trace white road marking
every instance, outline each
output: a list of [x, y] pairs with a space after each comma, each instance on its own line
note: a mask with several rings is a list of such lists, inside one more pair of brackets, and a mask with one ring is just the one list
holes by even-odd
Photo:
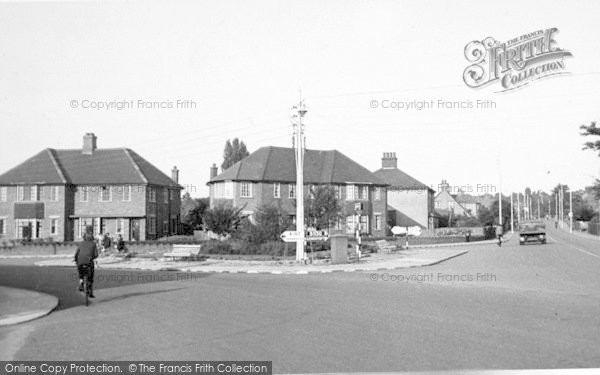
[[[565, 242], [564, 244], [576, 250], [586, 254], [600, 259], [600, 256], [596, 255], [598, 254], [591, 253], [587, 251], [576, 247], [569, 244]], [[549, 238], [555, 242], [555, 243], [559, 243], [558, 241], [554, 239], [550, 236], [546, 236]]]

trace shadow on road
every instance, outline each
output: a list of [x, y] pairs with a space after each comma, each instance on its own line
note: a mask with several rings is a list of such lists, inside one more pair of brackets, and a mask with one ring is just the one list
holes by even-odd
[[[13, 265], [0, 265], [0, 284], [5, 286], [32, 290], [56, 296], [59, 300], [57, 311], [82, 305], [82, 294], [77, 290], [78, 282], [78, 276], [75, 267], [48, 267]], [[188, 273], [173, 271], [114, 270], [98, 269], [95, 274], [95, 283], [94, 287], [97, 292], [104, 289], [151, 283], [173, 281], [199, 282], [206, 277], [210, 277], [209, 273], [194, 273], [191, 278]], [[126, 294], [118, 298], [125, 298], [154, 292]]]

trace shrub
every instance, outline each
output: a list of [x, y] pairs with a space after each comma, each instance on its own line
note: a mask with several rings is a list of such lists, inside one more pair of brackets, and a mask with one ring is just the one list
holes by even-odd
[[235, 254], [232, 245], [227, 241], [209, 240], [211, 241], [206, 242], [202, 247], [203, 252], [209, 254], [217, 254], [222, 255]]

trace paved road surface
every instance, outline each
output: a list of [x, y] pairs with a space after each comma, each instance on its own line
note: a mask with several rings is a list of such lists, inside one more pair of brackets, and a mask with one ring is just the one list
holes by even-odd
[[196, 359], [273, 360], [274, 372], [321, 372], [431, 370], [499, 368], [537, 368], [600, 367], [600, 241], [572, 237], [551, 228], [549, 244], [519, 246], [516, 236], [501, 248], [494, 245], [470, 246], [468, 254], [431, 267], [390, 272], [310, 275], [212, 275], [194, 274], [192, 279], [183, 279], [187, 274], [100, 270], [96, 302], [89, 308], [81, 307], [78, 294], [73, 291], [72, 270], [0, 267], [0, 283], [18, 284], [56, 292], [63, 301], [60, 310], [41, 320], [0, 330], [0, 359], [106, 359], [115, 360]]

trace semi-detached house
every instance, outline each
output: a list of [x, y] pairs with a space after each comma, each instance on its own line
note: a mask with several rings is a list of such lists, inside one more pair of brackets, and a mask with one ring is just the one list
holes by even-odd
[[[211, 177], [208, 183], [210, 190], [210, 207], [227, 204], [244, 209], [241, 214], [251, 217], [262, 204], [277, 204], [294, 220], [295, 216], [296, 182], [295, 153], [293, 148], [271, 147], [263, 147], [219, 174], [215, 164], [211, 169]], [[387, 209], [386, 183], [362, 166], [337, 150], [306, 150], [304, 160], [304, 191], [307, 196], [311, 187], [318, 185], [330, 185], [335, 188], [343, 209], [343, 219], [338, 222], [335, 229], [342, 232], [352, 233], [358, 226], [364, 235], [382, 236], [386, 234]]]
[[52, 239], [56, 241], [66, 241], [81, 240], [83, 233], [91, 227], [95, 234], [101, 233], [122, 234], [125, 239], [138, 241], [157, 238], [177, 233], [180, 226], [180, 192], [182, 188], [178, 183], [178, 169], [173, 167], [171, 178], [132, 150], [127, 148], [97, 149], [97, 136], [92, 133], [84, 135], [82, 149], [45, 149], [12, 169], [0, 175], [0, 240], [11, 239]]

